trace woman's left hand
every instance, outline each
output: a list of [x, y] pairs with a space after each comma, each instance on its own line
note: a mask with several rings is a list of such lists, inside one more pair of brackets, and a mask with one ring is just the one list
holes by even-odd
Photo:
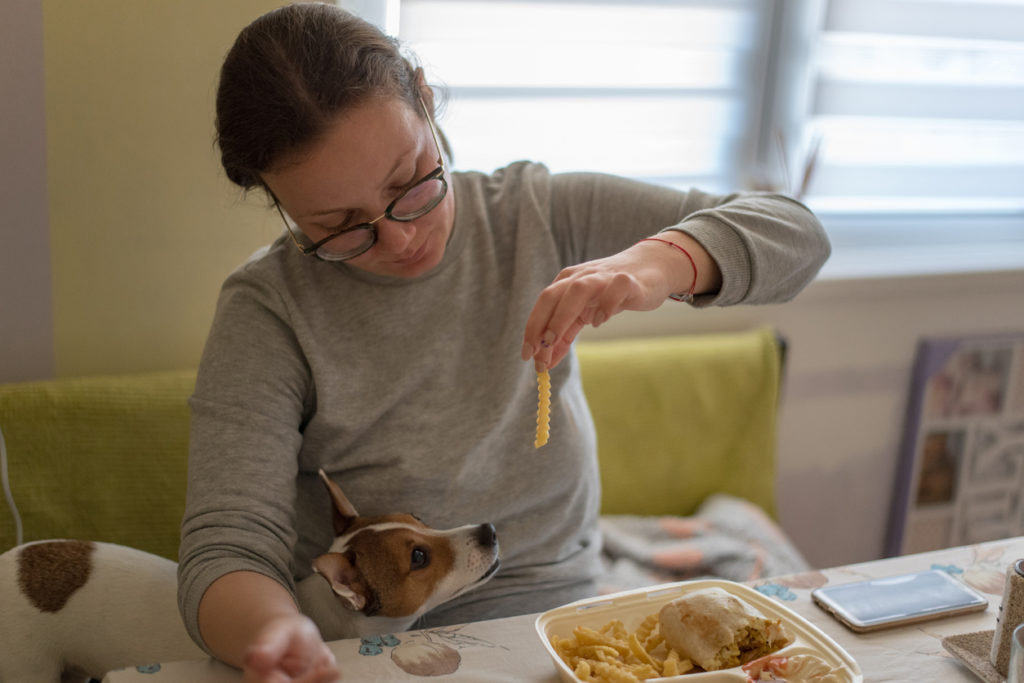
[[642, 241], [617, 254], [563, 269], [551, 284], [541, 292], [527, 320], [522, 351], [522, 360], [534, 359], [537, 370], [550, 369], [557, 365], [566, 354], [575, 338], [585, 325], [599, 326], [613, 316], [625, 310], [646, 311], [658, 308], [671, 293], [688, 291], [693, 283], [697, 293], [717, 288], [720, 283], [720, 273], [707, 252], [692, 238], [684, 233], [673, 231], [660, 234], [657, 239], [670, 241], [685, 248], [696, 264], [696, 271], [685, 254], [670, 245], [655, 241]]
[[338, 680], [340, 676], [334, 656], [323, 641], [315, 624], [306, 616], [296, 614], [273, 619], [265, 625], [256, 641], [246, 654], [243, 664], [243, 678], [244, 682], [305, 683], [326, 683]]

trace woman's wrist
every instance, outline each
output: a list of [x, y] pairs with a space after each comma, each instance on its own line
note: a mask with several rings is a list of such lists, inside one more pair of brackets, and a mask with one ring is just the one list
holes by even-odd
[[248, 571], [239, 571], [224, 575], [211, 584], [202, 598], [199, 609], [199, 623], [200, 633], [207, 648], [219, 659], [233, 666], [241, 668], [247, 652], [265, 626], [274, 619], [300, 616], [299, 610], [290, 593], [278, 582], [262, 574]]
[[685, 292], [677, 292], [675, 287], [671, 288], [673, 292], [667, 296], [674, 300], [685, 303], [692, 303], [694, 298], [696, 285], [698, 280], [698, 270], [695, 261], [691, 255], [686, 249], [672, 241], [656, 237], [650, 237], [639, 240], [642, 242], [654, 242], [663, 244], [674, 249], [687, 258], [691, 268], [690, 283]]
[[688, 301], [695, 295], [717, 292], [721, 285], [721, 274], [716, 262], [698, 241], [688, 234], [678, 230], [667, 230], [640, 241], [661, 244], [660, 248], [672, 251], [675, 257], [672, 263], [671, 270], [667, 275], [670, 280], [672, 299]]

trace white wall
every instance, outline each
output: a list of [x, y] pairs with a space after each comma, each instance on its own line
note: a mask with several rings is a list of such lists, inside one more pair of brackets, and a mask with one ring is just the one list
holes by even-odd
[[587, 330], [587, 338], [742, 329], [763, 324], [771, 324], [787, 338], [789, 346], [780, 420], [778, 489], [781, 523], [811, 563], [821, 567], [879, 558], [883, 552], [911, 372], [918, 339], [924, 335], [945, 335], [1024, 329], [1024, 270], [996, 272], [853, 279], [819, 279], [792, 302], [778, 305], [695, 311], [669, 302], [651, 314], [626, 313], [596, 330]]

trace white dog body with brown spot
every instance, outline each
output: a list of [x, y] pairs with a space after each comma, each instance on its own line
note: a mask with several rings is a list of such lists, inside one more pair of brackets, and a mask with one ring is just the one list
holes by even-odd
[[[67, 540], [52, 540], [23, 544], [0, 555], [0, 683], [57, 683], [69, 674], [100, 679], [110, 670], [208, 656], [189, 638], [177, 608], [177, 564], [165, 558], [116, 544]], [[339, 489], [321, 470], [320, 475], [332, 497], [335, 540], [328, 552], [313, 561], [316, 573], [299, 582], [297, 597], [302, 610], [316, 622], [325, 641], [404, 631], [423, 613], [489, 580], [498, 567], [498, 544], [492, 524], [471, 525], [449, 530], [432, 530], [410, 514], [361, 518]]]
[[207, 656], [189, 637], [179, 616], [176, 598], [176, 564], [168, 559], [119, 545], [78, 541], [41, 541], [16, 547], [0, 557], [0, 683], [58, 683], [64, 671], [85, 680], [90, 677], [100, 679], [107, 671], [130, 665], [152, 664], [156, 662], [203, 658]]

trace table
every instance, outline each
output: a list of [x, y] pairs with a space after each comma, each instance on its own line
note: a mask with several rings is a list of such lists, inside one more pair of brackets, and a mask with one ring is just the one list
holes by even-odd
[[[858, 661], [866, 681], [873, 683], [917, 681], [976, 682], [981, 680], [944, 649], [941, 641], [946, 636], [994, 629], [1008, 565], [1024, 556], [1024, 536], [985, 543], [813, 571], [751, 582], [752, 586], [801, 614], [844, 647]], [[534, 628], [535, 614], [404, 633], [381, 638], [340, 640], [329, 644], [340, 663], [345, 681], [412, 681], [421, 680], [474, 682], [559, 683], [558, 675]], [[809, 592], [820, 585], [900, 574], [934, 567], [949, 571], [990, 598], [987, 611], [867, 634], [854, 634], [812, 603]], [[107, 674], [104, 683], [168, 683], [175, 680], [199, 683], [238, 683], [242, 678], [236, 670], [213, 660], [165, 663], [148, 671], [124, 670]]]

